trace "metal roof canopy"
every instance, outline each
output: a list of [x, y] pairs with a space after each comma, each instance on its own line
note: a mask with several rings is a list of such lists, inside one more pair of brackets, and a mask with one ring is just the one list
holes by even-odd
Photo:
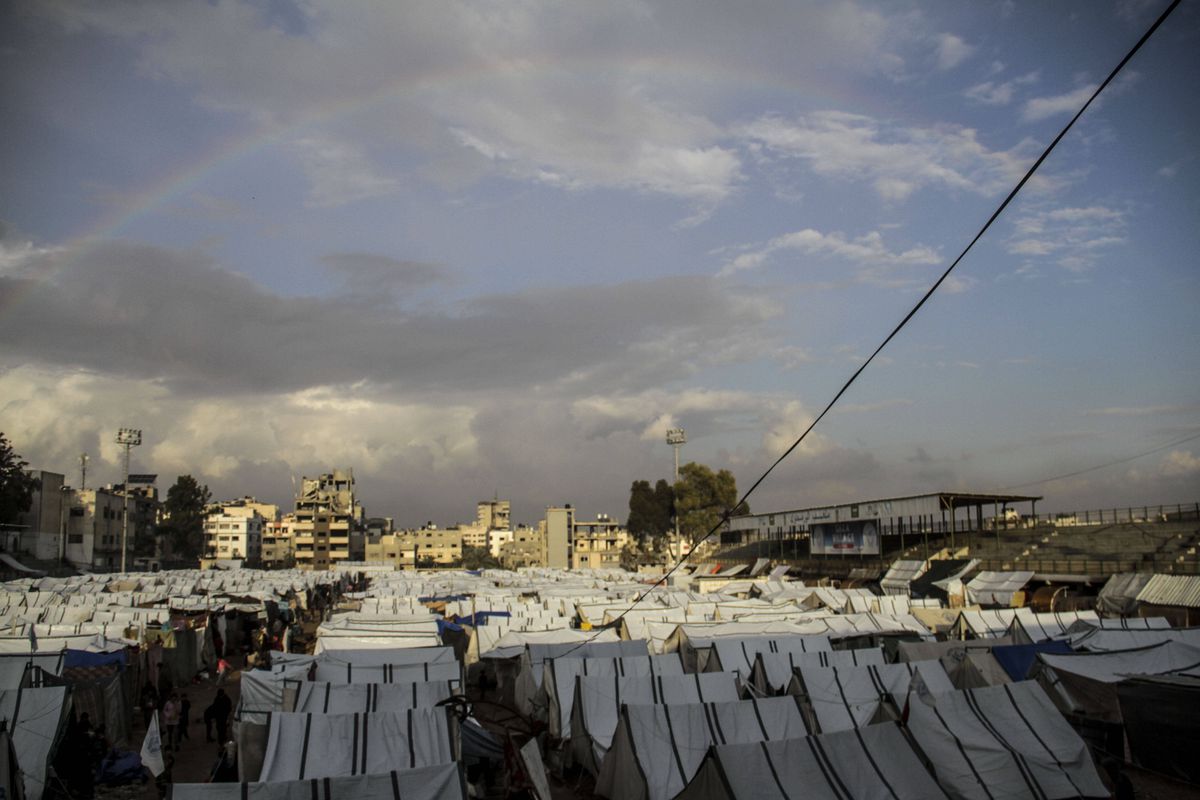
[[[954, 511], [958, 509], [992, 505], [1006, 507], [1011, 504], [1028, 502], [1034, 504], [1044, 498], [1040, 496], [973, 492], [954, 492], [941, 491], [931, 493], [797, 508], [778, 511], [758, 512], [732, 517], [730, 521], [740, 519], [757, 519], [772, 516], [779, 516], [871, 506], [887, 506], [903, 503], [919, 503], [923, 502], [935, 505], [937, 509]], [[885, 512], [879, 516], [888, 516]]]

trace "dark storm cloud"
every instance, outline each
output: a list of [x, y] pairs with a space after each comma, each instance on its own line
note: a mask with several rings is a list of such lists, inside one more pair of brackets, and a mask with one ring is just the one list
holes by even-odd
[[[106, 243], [84, 248], [43, 253], [27, 258], [0, 278], [0, 297], [7, 298], [0, 320], [0, 352], [7, 357], [162, 381], [177, 388], [211, 395], [245, 390], [278, 391], [363, 381], [402, 392], [462, 391], [544, 384], [567, 378], [603, 378], [613, 389], [678, 376], [707, 363], [730, 342], [757, 338], [776, 307], [763, 297], [733, 291], [709, 277], [689, 276], [598, 286], [552, 288], [478, 298], [456, 308], [423, 307], [413, 313], [362, 304], [351, 298], [284, 297], [248, 279], [218, 267], [205, 255], [126, 243]], [[363, 288], [380, 280], [388, 261], [342, 256], [333, 262]], [[440, 272], [425, 265], [410, 266], [399, 282], [433, 280]]]

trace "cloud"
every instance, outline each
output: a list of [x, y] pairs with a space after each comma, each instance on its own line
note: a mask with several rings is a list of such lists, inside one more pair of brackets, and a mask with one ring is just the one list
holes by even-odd
[[348, 296], [364, 303], [376, 304], [381, 302], [394, 303], [403, 301], [415, 293], [448, 280], [448, 271], [441, 265], [401, 260], [377, 254], [352, 252], [327, 254], [320, 259], [341, 281]]
[[[619, 284], [538, 289], [479, 297], [444, 308], [430, 303], [410, 311], [362, 306], [352, 298], [289, 297], [277, 295], [198, 254], [125, 243], [107, 243], [36, 255], [36, 274], [0, 276], [0, 297], [11, 298], [0, 321], [0, 359], [101, 368], [108, 373], [158, 381], [204, 395], [234, 392], [268, 385], [281, 392], [364, 381], [408, 393], [480, 390], [593, 379], [617, 386], [664, 380], [760, 350], [779, 305], [763, 293], [736, 289], [707, 276], [680, 276]], [[387, 263], [358, 257], [333, 259], [366, 286]], [[430, 278], [430, 270], [417, 267], [418, 278]]]
[[1189, 451], [1173, 450], [1164, 457], [1160, 466], [1161, 473], [1167, 477], [1179, 477], [1195, 475], [1200, 472], [1200, 460]]
[[938, 68], [943, 71], [951, 69], [957, 66], [965, 60], [973, 53], [974, 49], [958, 36], [952, 34], [944, 33], [938, 37], [937, 46], [937, 60]]
[[291, 146], [298, 157], [311, 184], [307, 202], [308, 206], [325, 208], [343, 205], [391, 193], [397, 189], [398, 181], [381, 175], [370, 164], [361, 149], [347, 143], [321, 137], [308, 137], [294, 141]]
[[883, 200], [900, 201], [922, 188], [935, 187], [990, 195], [1010, 186], [1025, 172], [1033, 144], [1027, 139], [1008, 151], [990, 150], [978, 140], [976, 130], [960, 126], [902, 127], [884, 123], [867, 116], [822, 110], [790, 120], [768, 116], [738, 128], [737, 133], [744, 140], [760, 145], [779, 158], [800, 160], [822, 177], [869, 181]]
[[1192, 414], [1200, 410], [1200, 406], [1192, 404], [1184, 404], [1182, 405], [1162, 405], [1127, 407], [1110, 407], [1085, 410], [1085, 415], [1098, 416], [1139, 417], [1172, 414]]
[[1036, 121], [1063, 114], [1074, 114], [1096, 90], [1097, 84], [1090, 84], [1060, 95], [1028, 99], [1022, 110], [1022, 118], [1027, 122]]
[[720, 275], [727, 276], [741, 271], [760, 267], [779, 252], [794, 251], [807, 255], [821, 257], [834, 257], [860, 264], [887, 265], [925, 265], [937, 263], [942, 259], [935, 249], [920, 245], [898, 252], [889, 251], [885, 246], [881, 235], [877, 230], [849, 240], [842, 232], [822, 233], [810, 227], [774, 238], [760, 247], [748, 250], [735, 257], [722, 268]]
[[991, 81], [986, 81], [972, 86], [964, 91], [964, 96], [971, 101], [984, 105], [999, 106], [1008, 104], [1012, 101], [1019, 86], [1034, 83], [1039, 79], [1039, 73], [1035, 71], [1014, 79], [998, 83]]
[[1125, 212], [1102, 206], [1088, 206], [1029, 211], [1015, 218], [1012, 223], [1013, 231], [1006, 243], [1006, 250], [1012, 254], [1032, 258], [1053, 258], [1059, 266], [1070, 272], [1078, 274], [1086, 272], [1093, 268], [1105, 250], [1127, 243], [1127, 224]]

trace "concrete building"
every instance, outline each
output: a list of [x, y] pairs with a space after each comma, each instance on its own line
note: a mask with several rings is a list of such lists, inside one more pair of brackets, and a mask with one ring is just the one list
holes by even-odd
[[58, 560], [64, 556], [64, 538], [70, 489], [64, 485], [65, 475], [41, 470], [30, 470], [29, 474], [39, 481], [40, 487], [34, 491], [30, 509], [17, 517], [18, 535], [3, 544], [6, 549], [27, 553], [40, 560]]
[[[123, 525], [124, 487], [117, 485], [98, 489], [84, 489], [71, 491], [66, 499], [67, 508], [65, 558], [74, 565], [106, 570], [119, 570], [121, 565], [121, 542]], [[157, 541], [156, 532], [160, 514], [160, 506], [155, 487], [147, 485], [130, 487], [127, 568], [134, 569], [133, 552], [135, 541]]]
[[392, 564], [401, 569], [428, 566], [456, 566], [462, 563], [463, 535], [459, 529], [440, 530], [433, 526], [417, 530], [382, 536], [378, 543], [367, 542], [366, 547], [366, 561], [370, 563], [385, 563]]
[[623, 549], [629, 541], [629, 533], [621, 524], [607, 515], [601, 513], [595, 521], [575, 522], [572, 536], [571, 567], [577, 569], [620, 568]]
[[215, 513], [207, 515], [204, 526], [204, 550], [206, 557], [224, 560], [242, 560], [253, 566], [261, 563], [262, 541], [264, 528], [266, 521], [256, 510], [239, 508], [237, 513]]
[[211, 505], [210, 512], [221, 512], [231, 515], [249, 516], [256, 513], [266, 522], [274, 522], [280, 518], [280, 510], [279, 505], [261, 502], [250, 496], [244, 497]]
[[300, 492], [296, 499], [294, 532], [294, 555], [297, 568], [327, 570], [334, 562], [351, 560], [351, 533], [360, 535], [365, 515], [362, 507], [355, 496], [353, 470], [337, 470], [314, 478], [303, 477]]
[[490, 555], [494, 558], [499, 558], [502, 547], [506, 544], [514, 541], [515, 532], [511, 529], [492, 529], [487, 532], [487, 547]]
[[545, 546], [545, 557], [544, 566], [565, 569], [571, 566], [571, 547], [574, 528], [574, 509], [569, 505], [561, 507], [547, 507], [545, 518], [540, 522]]
[[475, 521], [469, 525], [458, 525], [463, 534], [463, 543], [464, 547], [485, 548], [491, 548], [492, 536], [492, 531], [506, 531], [511, 529], [510, 512], [510, 501], [494, 499], [490, 501], [481, 501], [477, 503], [477, 513]]
[[280, 569], [289, 568], [294, 565], [294, 534], [293, 529], [295, 522], [294, 514], [288, 514], [276, 521], [268, 521], [264, 522], [262, 533], [261, 563], [264, 569]]
[[544, 524], [540, 524], [538, 528], [520, 527], [513, 531], [513, 539], [500, 545], [498, 557], [504, 567], [508, 569], [516, 569], [521, 567], [546, 566], [546, 546], [544, 528]]

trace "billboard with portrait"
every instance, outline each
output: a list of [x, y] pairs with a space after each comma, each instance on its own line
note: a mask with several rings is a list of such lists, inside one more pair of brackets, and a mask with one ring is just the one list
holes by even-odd
[[811, 527], [811, 555], [876, 555], [880, 553], [880, 546], [878, 525], [876, 520], [851, 520], [843, 522], [815, 524]]

